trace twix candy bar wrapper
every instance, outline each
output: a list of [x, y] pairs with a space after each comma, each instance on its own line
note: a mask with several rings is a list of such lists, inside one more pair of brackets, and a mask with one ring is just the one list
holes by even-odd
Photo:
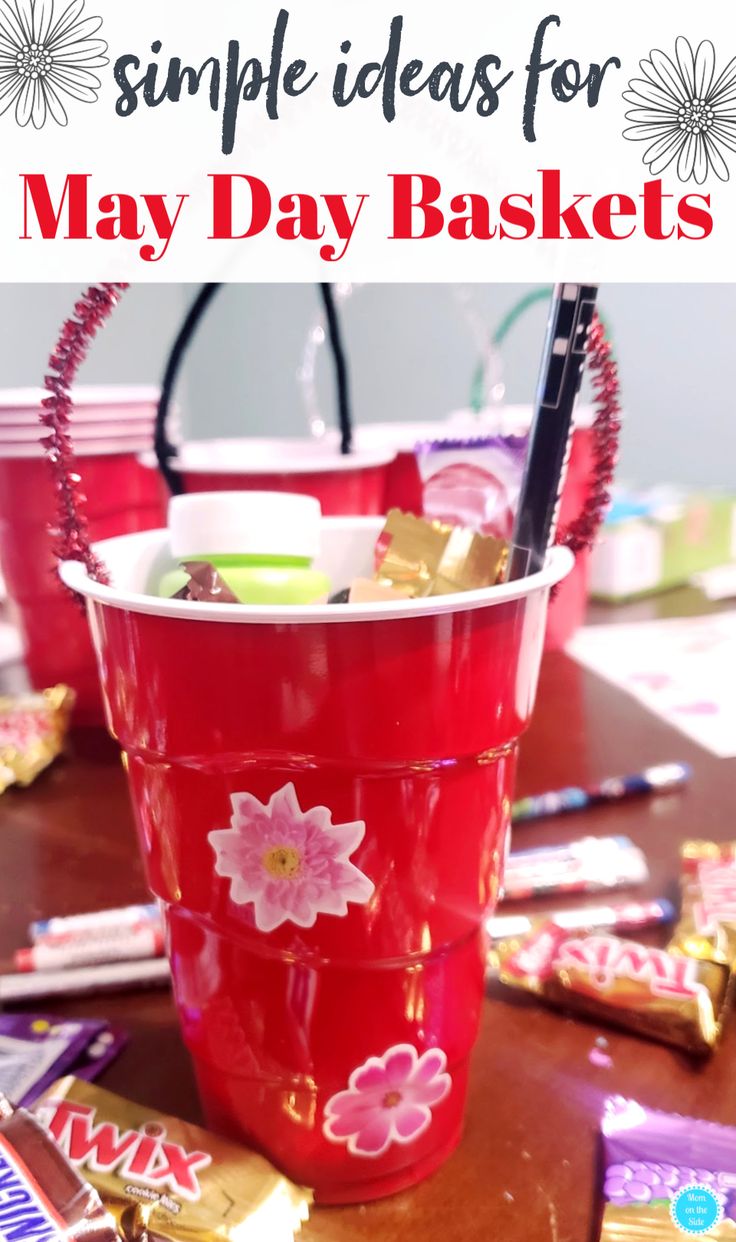
[[694, 840], [684, 843], [681, 849], [682, 914], [669, 947], [671, 951], [685, 954], [703, 961], [719, 963], [732, 968], [736, 965], [736, 842], [721, 844], [706, 841]]
[[58, 1081], [37, 1103], [34, 1109], [70, 1162], [95, 1189], [114, 1219], [123, 1242], [225, 1242], [291, 1242], [308, 1216], [311, 1193], [290, 1183], [261, 1156], [173, 1117], [165, 1116], [69, 1076]]
[[508, 564], [509, 546], [505, 540], [479, 534], [468, 528], [427, 520], [395, 509], [390, 511], [376, 545], [375, 572], [376, 582], [399, 589], [412, 598], [423, 598], [490, 587], [504, 580]]
[[702, 1056], [711, 1052], [719, 1040], [723, 1012], [728, 998], [730, 972], [718, 964], [699, 961], [601, 932], [571, 933], [549, 921], [523, 940], [513, 939], [493, 946], [492, 962], [502, 983], [534, 994], [544, 1001]]
[[0, 794], [12, 785], [28, 786], [63, 750], [75, 697], [73, 690], [62, 684], [40, 693], [33, 693], [15, 697], [0, 697]]
[[645, 1108], [636, 1101], [613, 1097], [607, 1100], [601, 1128], [602, 1146], [602, 1202], [600, 1242], [681, 1242], [689, 1235], [699, 1234], [717, 1242], [736, 1239], [736, 1128], [678, 1115], [669, 1115]]

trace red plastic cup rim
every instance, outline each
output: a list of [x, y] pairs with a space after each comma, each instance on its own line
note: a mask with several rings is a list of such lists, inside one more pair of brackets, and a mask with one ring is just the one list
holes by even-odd
[[[145, 440], [150, 444], [153, 437], [153, 417], [148, 423], [142, 422], [127, 424], [121, 423], [85, 424], [78, 427], [72, 426], [71, 433], [74, 443], [86, 441], [113, 441], [134, 439], [138, 441]], [[49, 428], [37, 422], [24, 426], [0, 424], [0, 445], [34, 445], [50, 434]]]
[[[178, 449], [177, 458], [170, 463], [173, 469], [184, 473], [201, 474], [241, 474], [245, 476], [354, 472], [387, 466], [395, 458], [396, 450], [388, 445], [366, 449], [358, 448], [350, 455], [341, 455], [335, 435], [331, 435], [322, 440], [303, 438], [248, 438], [185, 442]], [[155, 457], [151, 452], [142, 459], [142, 464], [152, 468], [158, 467]]]
[[[489, 588], [417, 600], [399, 600], [366, 604], [269, 606], [221, 604], [196, 604], [174, 599], [164, 599], [144, 592], [176, 563], [171, 555], [168, 531], [159, 530], [118, 537], [95, 544], [95, 552], [109, 570], [115, 586], [106, 586], [91, 579], [81, 561], [65, 561], [60, 568], [61, 577], [68, 586], [89, 600], [134, 613], [152, 615], [196, 623], [211, 621], [229, 624], [339, 624], [370, 621], [407, 620], [418, 617], [457, 613], [495, 606], [546, 592], [568, 575], [575, 562], [570, 550], [558, 547], [550, 550], [542, 571], [522, 579]], [[322, 550], [314, 564], [328, 573], [337, 588], [355, 577], [372, 574], [374, 546], [384, 524], [383, 517], [326, 517], [321, 522]]]
[[[85, 428], [89, 425], [106, 427], [120, 425], [152, 425], [155, 420], [155, 407], [150, 405], [138, 407], [115, 406], [108, 409], [97, 408], [81, 409], [74, 407], [70, 420], [73, 427]], [[28, 410], [0, 409], [0, 429], [7, 427], [26, 427], [38, 425], [40, 406]]]
[[[128, 454], [137, 457], [150, 444], [150, 438], [131, 438], [88, 440], [83, 439], [74, 445], [77, 457], [98, 457]], [[0, 460], [45, 459], [46, 449], [38, 442], [4, 443], [0, 437]]]
[[[95, 421], [116, 420], [123, 415], [127, 418], [150, 418], [157, 406], [160, 396], [160, 389], [152, 385], [105, 385], [101, 386], [78, 386], [71, 391], [75, 421], [85, 421], [91, 418]], [[42, 402], [49, 397], [49, 392], [42, 388], [2, 388], [0, 392], [0, 421], [35, 421]]]

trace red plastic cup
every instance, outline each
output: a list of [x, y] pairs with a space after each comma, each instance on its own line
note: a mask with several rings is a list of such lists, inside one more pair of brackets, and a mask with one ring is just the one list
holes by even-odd
[[[316, 496], [325, 516], [354, 515], [375, 515], [385, 513], [386, 483], [389, 464], [395, 455], [394, 450], [386, 447], [356, 452], [346, 456], [341, 456], [331, 436], [327, 442], [303, 439], [243, 439], [188, 442], [181, 446], [172, 467], [180, 472], [185, 492], [246, 490], [288, 492]], [[147, 453], [143, 463], [156, 469], [155, 458]]]
[[[63, 681], [77, 692], [76, 723], [86, 725], [103, 723], [103, 712], [95, 661], [86, 620], [59, 582], [48, 530], [57, 522], [56, 500], [49, 467], [38, 439], [45, 434], [35, 414], [35, 423], [29, 419], [24, 439], [8, 420], [0, 424], [0, 564], [7, 589], [10, 612], [20, 631], [31, 685], [38, 690]], [[81, 411], [88, 416], [76, 449], [82, 461], [90, 531], [96, 539], [163, 525], [165, 521], [165, 501], [158, 481], [138, 464], [137, 455], [150, 438], [147, 429], [139, 430], [136, 437], [116, 434], [116, 424], [108, 419], [100, 390], [94, 390], [96, 405], [86, 400], [89, 390], [81, 390]], [[1, 413], [22, 419], [27, 408], [37, 410], [43, 392], [25, 390], [0, 392]], [[152, 428], [156, 396], [149, 390], [120, 390], [133, 409], [133, 394], [139, 394], [147, 428]], [[95, 409], [100, 418], [96, 439], [89, 438], [90, 419]], [[120, 394], [115, 389], [106, 390], [111, 409], [119, 409]]]
[[[421, 1181], [448, 1157], [461, 1137], [469, 1067], [483, 1000], [486, 947], [483, 921], [497, 898], [508, 834], [517, 742], [529, 721], [535, 697], [550, 589], [572, 566], [571, 554], [557, 548], [540, 575], [494, 589], [426, 600], [343, 606], [269, 607], [191, 604], [144, 594], [171, 563], [165, 532], [151, 532], [98, 545], [116, 589], [92, 583], [79, 562], [62, 565], [63, 580], [86, 596], [110, 725], [124, 752], [148, 883], [164, 906], [175, 993], [183, 1034], [193, 1058], [205, 1111], [212, 1127], [252, 1144], [325, 1203], [365, 1202]], [[324, 520], [321, 566], [337, 586], [370, 569], [381, 520], [350, 518]]]

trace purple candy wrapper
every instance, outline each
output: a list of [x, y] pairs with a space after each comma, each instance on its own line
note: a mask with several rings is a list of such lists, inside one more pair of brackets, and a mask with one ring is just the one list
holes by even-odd
[[97, 1039], [109, 1026], [104, 1020], [69, 1020], [52, 1015], [31, 1013], [13, 1014], [0, 1014], [0, 1090], [17, 1106], [28, 1106], [56, 1080], [71, 1071], [90, 1043]]
[[705, 1230], [685, 1230], [674, 1218], [687, 1220], [689, 1187], [697, 1187], [702, 1194], [704, 1208], [716, 1215], [716, 1223], [706, 1231], [709, 1239], [736, 1239], [736, 1129], [701, 1120], [649, 1110], [634, 1101], [616, 1097], [608, 1100], [601, 1128], [603, 1149], [603, 1209], [600, 1242], [679, 1242], [688, 1234]]
[[75, 1062], [70, 1071], [76, 1078], [92, 1081], [96, 1080], [102, 1073], [117, 1057], [128, 1042], [128, 1034], [122, 1028], [106, 1025], [87, 1046], [84, 1050], [79, 1060]]
[[527, 436], [500, 436], [463, 440], [441, 440], [418, 445], [415, 450], [418, 467], [423, 486], [423, 515], [429, 519], [466, 527], [481, 534], [509, 540], [512, 536], [528, 445]]

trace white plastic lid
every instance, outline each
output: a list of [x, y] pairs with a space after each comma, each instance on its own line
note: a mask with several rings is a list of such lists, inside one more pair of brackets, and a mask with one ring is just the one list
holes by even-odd
[[315, 497], [290, 493], [244, 491], [192, 493], [173, 497], [169, 503], [168, 518], [172, 555], [178, 559], [206, 555], [247, 555], [299, 557], [313, 560], [320, 552], [321, 505]]

